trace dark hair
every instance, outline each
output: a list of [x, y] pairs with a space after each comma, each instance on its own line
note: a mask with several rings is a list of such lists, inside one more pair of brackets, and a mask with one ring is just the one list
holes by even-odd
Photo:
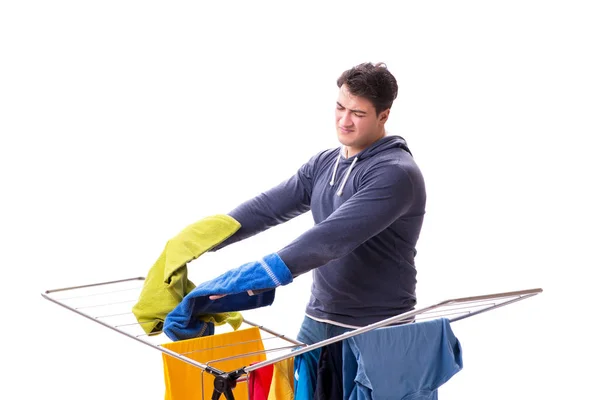
[[393, 102], [397, 98], [398, 86], [395, 78], [384, 63], [378, 63], [374, 65], [369, 62], [355, 66], [343, 72], [337, 81], [337, 86], [340, 87], [345, 84], [352, 95], [366, 98], [371, 101], [375, 108], [377, 114], [391, 107]]

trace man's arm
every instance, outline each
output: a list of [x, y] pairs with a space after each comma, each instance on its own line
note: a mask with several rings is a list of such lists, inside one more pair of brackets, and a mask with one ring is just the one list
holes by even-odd
[[231, 244], [245, 239], [291, 219], [304, 213], [310, 209], [310, 203], [314, 164], [318, 155], [311, 158], [308, 162], [301, 166], [295, 175], [267, 191], [243, 203], [227, 214], [242, 224], [237, 232], [214, 249], [217, 250]]
[[411, 179], [411, 175], [400, 166], [387, 164], [373, 168], [361, 183], [357, 192], [346, 201], [325, 220], [311, 228], [277, 253], [288, 267], [294, 277], [313, 269], [326, 264], [330, 261], [345, 256], [367, 240], [381, 232], [397, 219], [409, 211], [420, 188], [414, 186], [423, 184], [421, 180]]

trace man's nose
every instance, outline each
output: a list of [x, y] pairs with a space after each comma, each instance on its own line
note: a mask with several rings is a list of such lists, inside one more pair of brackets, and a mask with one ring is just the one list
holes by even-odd
[[353, 123], [351, 118], [350, 117], [350, 113], [344, 111], [340, 117], [338, 124], [343, 127], [347, 127], [352, 125]]

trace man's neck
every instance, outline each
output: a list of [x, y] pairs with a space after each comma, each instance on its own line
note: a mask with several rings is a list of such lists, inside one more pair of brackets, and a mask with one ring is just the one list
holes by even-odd
[[376, 138], [376, 139], [359, 149], [355, 149], [348, 146], [344, 146], [345, 158], [350, 158], [371, 146], [371, 145], [385, 137], [386, 135], [385, 131], [380, 135]]

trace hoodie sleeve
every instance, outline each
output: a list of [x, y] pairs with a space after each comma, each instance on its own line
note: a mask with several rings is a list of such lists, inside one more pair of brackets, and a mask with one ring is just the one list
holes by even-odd
[[227, 214], [242, 224], [237, 232], [214, 249], [218, 250], [228, 245], [245, 239], [307, 212], [310, 208], [313, 171], [319, 155], [315, 155], [306, 163], [300, 167], [296, 174], [267, 191], [241, 204]]
[[348, 254], [360, 245], [386, 228], [399, 218], [409, 213], [413, 204], [416, 191], [409, 172], [397, 164], [386, 164], [376, 166], [369, 171], [362, 180], [356, 193], [346, 201], [326, 219], [311, 228], [277, 253], [289, 268], [294, 277], [332, 261]]

